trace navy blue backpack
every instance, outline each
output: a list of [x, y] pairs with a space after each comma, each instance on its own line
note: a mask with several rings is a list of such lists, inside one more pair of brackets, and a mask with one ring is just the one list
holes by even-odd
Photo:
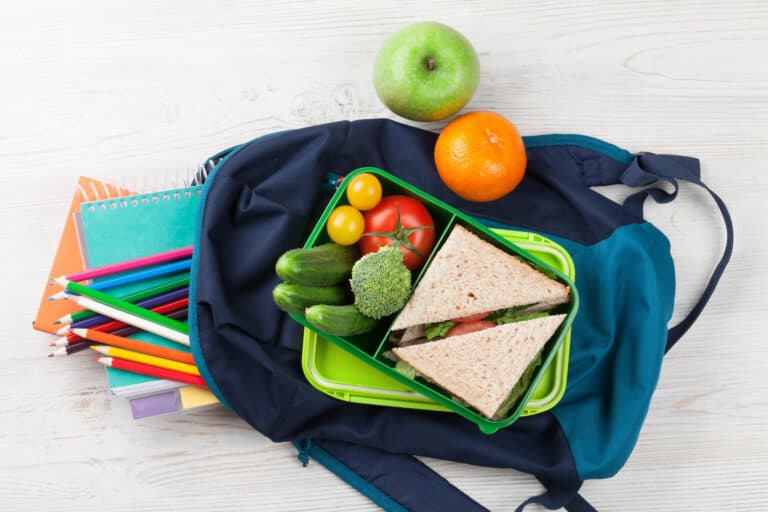
[[[486, 510], [413, 456], [426, 456], [501, 468], [512, 468], [535, 475], [547, 491], [524, 502], [573, 511], [594, 509], [577, 493], [584, 479], [611, 477], [623, 466], [634, 446], [659, 376], [663, 357], [698, 317], [728, 263], [733, 243], [731, 222], [725, 204], [710, 190], [726, 222], [726, 250], [699, 302], [682, 322], [668, 330], [674, 303], [675, 277], [668, 239], [642, 217], [642, 205], [648, 195], [662, 203], [675, 199], [678, 179], [702, 185], [696, 158], [631, 153], [596, 139], [575, 135], [526, 136], [528, 163], [525, 179], [510, 195], [491, 203], [462, 201], [441, 183], [432, 160], [436, 134], [386, 120], [376, 119], [328, 124], [269, 135], [220, 153], [205, 183], [197, 224], [191, 288], [190, 329], [194, 357], [209, 387], [223, 403], [274, 442], [294, 442], [304, 463], [314, 458], [386, 510]], [[300, 370], [302, 328], [274, 306], [270, 293], [278, 281], [273, 264], [284, 251], [302, 245], [331, 195], [326, 182], [328, 173], [342, 174], [366, 165], [382, 168], [491, 226], [538, 232], [566, 247], [574, 261], [581, 306], [573, 327], [567, 388], [559, 404], [550, 411], [523, 418], [492, 435], [482, 434], [476, 425], [455, 414], [355, 404], [337, 400], [314, 389]], [[658, 184], [660, 179], [673, 184], [674, 192], [645, 186], [620, 205], [589, 189], [593, 186], [620, 184], [636, 187]]]

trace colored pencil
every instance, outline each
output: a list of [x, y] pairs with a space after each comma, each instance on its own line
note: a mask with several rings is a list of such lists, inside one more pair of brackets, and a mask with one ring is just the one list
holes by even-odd
[[[107, 293], [92, 289], [79, 283], [73, 282], [68, 282], [67, 289], [81, 298], [86, 298], [105, 306], [133, 315], [148, 321], [182, 333], [187, 335], [188, 329], [186, 325], [174, 320], [167, 319], [162, 315], [115, 297]], [[110, 315], [105, 315], [111, 318], [117, 319]], [[72, 297], [67, 296], [68, 300], [72, 300]]]
[[[73, 334], [81, 338], [111, 346], [174, 361], [188, 365], [195, 365], [194, 359], [191, 353], [175, 349], [167, 348], [144, 342], [103, 332], [84, 329], [74, 329]], [[106, 355], [114, 355], [118, 357], [124, 357], [117, 354], [105, 354]]]
[[207, 387], [204, 381], [200, 376], [188, 374], [144, 364], [112, 357], [98, 357], [96, 361], [107, 366], [139, 374], [191, 384], [203, 387]]
[[[154, 267], [139, 270], [89, 284], [87, 286], [92, 289], [102, 291], [125, 285], [143, 281], [150, 279], [174, 274], [187, 273], [191, 266], [191, 258]], [[67, 283], [74, 282], [61, 278], [55, 278], [54, 282], [60, 286], [64, 287], [65, 290], [50, 296], [48, 300], [59, 300], [63, 299], [65, 294], [72, 294], [72, 292], [66, 290]]]
[[129, 271], [170, 261], [191, 257], [193, 252], [193, 247], [186, 247], [161, 253], [103, 266], [96, 268], [66, 275], [61, 277], [69, 281], [83, 281], [114, 274]]
[[67, 346], [83, 341], [80, 337], [74, 334], [70, 333], [48, 344], [51, 347], [60, 347]]
[[[114, 320], [109, 320], [111, 321], [88, 328], [91, 329], [123, 336], [137, 332], [142, 330], [120, 321]], [[171, 312], [165, 314], [166, 317], [178, 320], [184, 320], [187, 318], [188, 310], [187, 308], [181, 308], [181, 309]], [[71, 325], [60, 328], [55, 334], [62, 336], [66, 336], [71, 334]], [[118, 332], [126, 329], [126, 333]]]
[[[187, 306], [189, 301], [188, 296], [174, 297], [169, 301], [157, 302], [153, 300], [147, 300], [136, 303], [137, 306], [143, 307], [160, 314], [164, 314]], [[101, 315], [95, 315], [91, 317], [69, 324], [70, 329], [79, 328], [89, 328], [111, 321], [108, 317]], [[175, 296], [181, 293], [172, 292]]]
[[188, 329], [186, 325], [176, 320], [170, 319], [159, 314], [113, 298], [101, 292], [91, 290], [71, 281], [67, 287], [83, 295], [75, 295], [66, 297], [81, 306], [119, 321], [176, 342], [189, 346]]
[[[107, 332], [117, 336], [126, 337], [141, 331], [141, 329], [116, 321], [113, 321], [108, 324], [102, 324], [98, 326], [90, 328], [91, 331]], [[63, 337], [50, 344], [50, 346], [65, 346], [69, 344], [81, 341], [80, 337], [71, 333], [71, 330], [67, 329], [66, 332], [60, 333]], [[178, 320], [184, 320], [188, 317], [188, 312], [187, 308], [182, 308], [168, 313], [164, 316]]]
[[[126, 337], [141, 331], [141, 329], [119, 322], [114, 322], [120, 326], [116, 328], [113, 327], [108, 329], [99, 329], [98, 326], [90, 329], [109, 333], [118, 336]], [[188, 308], [183, 308], [178, 310], [165, 314], [166, 317], [178, 320], [186, 320], [188, 315]]]
[[[162, 295], [166, 293], [179, 289], [188, 289], [190, 277], [187, 274], [168, 282], [129, 294], [123, 295], [118, 293], [114, 294], [116, 297], [131, 303], [137, 303], [140, 301]], [[58, 324], [69, 323], [81, 320], [94, 315], [94, 313], [86, 310], [63, 316], [54, 322]]]
[[94, 345], [94, 343], [85, 341], [80, 342], [76, 343], [66, 346], [59, 347], [48, 355], [48, 357], [54, 357], [67, 356], [79, 352], [83, 351], [89, 348]]
[[199, 371], [196, 366], [156, 356], [112, 346], [104, 345], [93, 345], [92, 349], [106, 356], [114, 357], [125, 360], [136, 362], [169, 370], [176, 371], [192, 375], [200, 375]]

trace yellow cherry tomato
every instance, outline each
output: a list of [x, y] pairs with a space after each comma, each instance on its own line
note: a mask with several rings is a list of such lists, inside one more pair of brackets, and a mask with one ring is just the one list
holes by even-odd
[[382, 187], [380, 181], [372, 174], [364, 173], [356, 176], [349, 183], [346, 190], [347, 199], [351, 205], [359, 210], [364, 211], [372, 209], [381, 201], [382, 195]]
[[362, 213], [351, 206], [345, 205], [336, 208], [332, 211], [328, 219], [326, 227], [328, 234], [332, 241], [340, 245], [351, 245], [357, 243], [361, 237], [363, 233], [365, 223]]

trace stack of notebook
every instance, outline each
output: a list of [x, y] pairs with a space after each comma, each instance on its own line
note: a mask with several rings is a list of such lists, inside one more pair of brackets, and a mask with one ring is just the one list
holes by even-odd
[[[193, 244], [195, 218], [201, 191], [200, 185], [137, 195], [83, 176], [79, 181], [51, 270], [50, 279], [91, 269], [189, 247]], [[215, 397], [205, 388], [107, 366], [106, 370], [108, 386], [114, 394], [131, 400], [134, 419], [217, 403]], [[92, 279], [81, 283], [90, 288], [109, 287], [101, 292], [117, 298], [176, 287], [175, 298], [181, 297], [187, 289], [181, 286], [189, 281], [188, 265], [184, 268], [183, 262], [165, 264], [167, 271], [180, 270], [155, 277], [136, 279], [137, 271]], [[78, 327], [79, 323], [67, 323], [89, 313], [78, 313], [78, 306], [71, 300], [48, 300], [49, 296], [60, 290], [47, 283], [45, 287], [39, 311], [33, 325], [36, 329], [54, 333], [66, 334], [70, 326]], [[161, 347], [189, 353], [189, 347], [140, 329], [127, 337]], [[131, 283], [115, 286], [121, 276]], [[184, 315], [181, 321], [186, 322], [185, 311], [178, 309], [175, 316]], [[57, 355], [76, 351], [62, 348], [58, 349]], [[148, 273], [159, 273], [160, 265], [155, 265]]]

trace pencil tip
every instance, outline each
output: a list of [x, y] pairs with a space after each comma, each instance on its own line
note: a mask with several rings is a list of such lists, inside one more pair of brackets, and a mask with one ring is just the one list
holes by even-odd
[[64, 276], [60, 277], [58, 277], [51, 280], [56, 284], [66, 288], [68, 281]]
[[53, 353], [49, 353], [48, 355], [49, 359], [51, 357], [53, 357]]

